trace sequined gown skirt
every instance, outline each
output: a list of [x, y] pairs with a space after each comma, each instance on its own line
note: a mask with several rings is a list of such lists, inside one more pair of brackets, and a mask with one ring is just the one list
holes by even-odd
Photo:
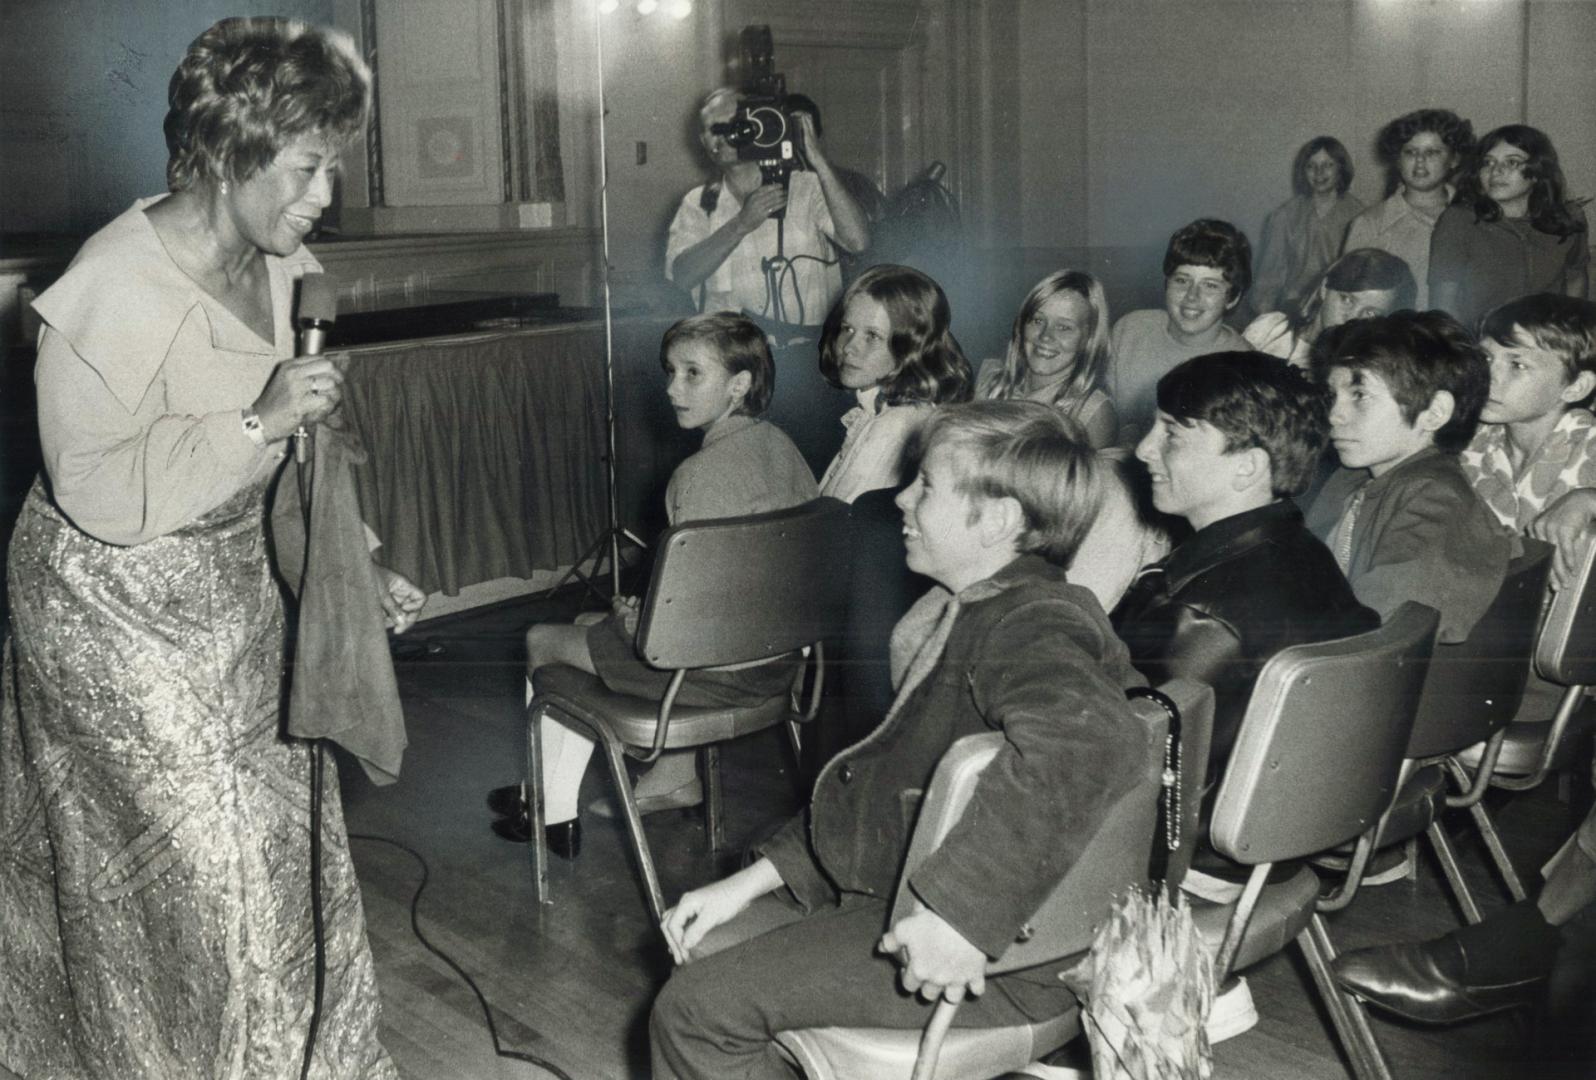
[[[27, 1077], [160, 1078], [297, 1078], [312, 1006], [313, 954], [309, 861], [309, 752], [281, 737], [283, 611], [265, 552], [261, 488], [250, 489], [182, 531], [133, 547], [108, 546], [76, 530], [34, 485], [11, 540], [8, 572], [12, 623], [5, 655], [3, 717], [0, 721], [0, 1063]], [[323, 803], [323, 895], [327, 948], [326, 991], [312, 1075], [324, 1078], [394, 1077], [396, 1072], [377, 1040], [378, 996], [334, 769], [328, 768]]]

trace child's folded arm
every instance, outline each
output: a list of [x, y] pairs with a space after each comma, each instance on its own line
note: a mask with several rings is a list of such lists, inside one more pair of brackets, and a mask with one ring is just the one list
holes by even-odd
[[[1562, 588], [1576, 574], [1578, 562], [1591, 535], [1591, 525], [1596, 522], [1596, 487], [1579, 487], [1567, 492], [1543, 510], [1526, 529], [1529, 535], [1553, 544], [1556, 549], [1552, 577], [1553, 588]], [[1596, 459], [1589, 459], [1591, 464], [1596, 464]]]
[[1057, 601], [1041, 601], [1017, 609], [996, 627], [969, 674], [975, 702], [989, 724], [1005, 733], [1008, 740], [978, 781], [969, 806], [943, 842], [910, 877], [916, 895], [973, 944], [994, 957], [1002, 953], [1084, 849], [1114, 801], [1139, 774], [1142, 737], [1128, 710], [1122, 686], [1108, 675], [1102, 659], [1111, 647], [1077, 607]]

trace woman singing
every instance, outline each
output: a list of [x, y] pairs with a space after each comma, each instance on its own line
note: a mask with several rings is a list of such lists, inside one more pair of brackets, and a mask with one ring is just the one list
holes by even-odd
[[[28, 497], [9, 549], [12, 634], [6, 648], [0, 760], [0, 1062], [23, 1075], [90, 1077], [289, 1077], [299, 1074], [311, 1012], [313, 974], [309, 868], [309, 749], [279, 734], [285, 616], [267, 555], [263, 501], [296, 427], [325, 419], [339, 406], [341, 375], [326, 358], [295, 359], [290, 312], [294, 279], [317, 265], [301, 243], [329, 202], [340, 143], [364, 124], [371, 75], [345, 36], [281, 19], [225, 19], [194, 41], [170, 82], [166, 132], [170, 194], [137, 203], [88, 240], [63, 277], [36, 302], [43, 328], [35, 373], [44, 470]], [[395, 1076], [377, 1036], [378, 995], [333, 769], [324, 786], [326, 989], [310, 1076], [330, 1078]], [[422, 596], [397, 573], [374, 574], [393, 623], [404, 628]]]

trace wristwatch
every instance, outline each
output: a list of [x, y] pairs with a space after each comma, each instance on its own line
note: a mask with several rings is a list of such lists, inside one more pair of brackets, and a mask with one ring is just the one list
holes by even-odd
[[265, 448], [268, 443], [258, 414], [253, 409], [246, 409], [241, 412], [243, 433], [259, 448]]

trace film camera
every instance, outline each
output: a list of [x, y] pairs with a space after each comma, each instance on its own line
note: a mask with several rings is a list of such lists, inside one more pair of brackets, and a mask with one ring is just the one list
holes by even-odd
[[745, 26], [740, 37], [740, 67], [745, 77], [741, 88], [742, 99], [731, 121], [711, 125], [710, 132], [723, 136], [737, 151], [739, 160], [758, 162], [764, 182], [786, 185], [792, 172], [801, 167], [798, 156], [800, 133], [794, 115], [789, 111], [784, 76], [774, 71], [772, 36], [768, 25]]

